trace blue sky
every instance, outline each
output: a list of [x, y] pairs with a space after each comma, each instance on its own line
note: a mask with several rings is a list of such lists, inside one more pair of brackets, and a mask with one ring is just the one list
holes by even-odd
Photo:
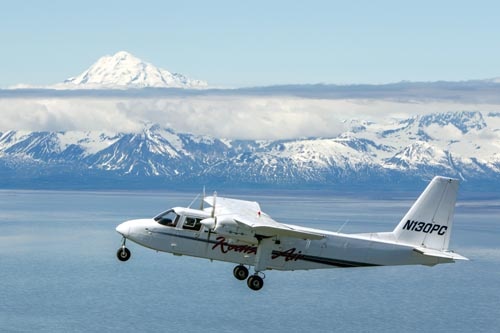
[[89, 0], [81, 2], [65, 1], [3, 1], [0, 13], [0, 88], [20, 83], [40, 85], [57, 83], [80, 73], [102, 56], [124, 50], [159, 67], [219, 86], [252, 86], [300, 83], [382, 83], [406, 80], [421, 81], [481, 79], [500, 76], [500, 19], [500, 3], [493, 1], [422, 1], [414, 2], [392, 1], [174, 1], [99, 1]]

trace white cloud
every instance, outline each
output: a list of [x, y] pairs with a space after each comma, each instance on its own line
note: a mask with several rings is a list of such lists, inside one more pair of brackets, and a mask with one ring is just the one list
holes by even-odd
[[[225, 138], [252, 139], [281, 139], [312, 136], [332, 137], [344, 131], [343, 120], [350, 119], [366, 120], [385, 123], [394, 118], [405, 118], [412, 115], [461, 110], [477, 110], [473, 105], [441, 101], [415, 103], [368, 99], [320, 99], [283, 96], [251, 96], [226, 94], [221, 96], [209, 95], [205, 96], [139, 97], [102, 97], [98, 96], [78, 97], [36, 97], [20, 98], [14, 97], [0, 98], [0, 131], [15, 130], [48, 131], [89, 130], [119, 132], [128, 132], [139, 131], [145, 122], [151, 122], [172, 128], [178, 132], [187, 132]], [[495, 111], [499, 109], [497, 105], [482, 104], [479, 109], [483, 111]]]
[[7, 99], [0, 99], [0, 111], [2, 118], [0, 125], [0, 131], [15, 130], [44, 131], [89, 130], [137, 131], [140, 127], [138, 123], [130, 119], [116, 108], [116, 101], [106, 99], [84, 98], [68, 98], [64, 99], [56, 98], [49, 98], [39, 99], [35, 98], [21, 99], [5, 98]]

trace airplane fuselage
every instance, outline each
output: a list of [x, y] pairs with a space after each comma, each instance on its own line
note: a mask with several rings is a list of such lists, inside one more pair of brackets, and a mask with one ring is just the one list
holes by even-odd
[[[292, 226], [296, 229], [325, 234], [322, 240], [307, 240], [287, 237], [262, 238], [261, 243], [266, 242], [267, 253], [263, 253], [261, 265], [264, 269], [285, 270], [303, 270], [342, 267], [357, 267], [395, 265], [408, 265], [415, 264], [432, 265], [453, 261], [442, 258], [423, 256], [417, 252], [410, 246], [399, 244], [389, 239], [381, 239], [380, 234], [345, 234], [315, 229]], [[245, 265], [254, 265], [258, 247], [258, 243], [235, 241], [227, 235], [223, 235], [212, 232], [202, 225], [197, 231], [186, 227], [186, 222], [188, 218], [204, 219], [210, 216], [204, 211], [189, 210], [188, 216], [181, 209], [176, 226], [168, 226], [160, 224], [154, 219], [143, 219], [124, 222], [120, 227], [120, 232], [128, 239], [141, 245], [158, 251], [235, 263]]]

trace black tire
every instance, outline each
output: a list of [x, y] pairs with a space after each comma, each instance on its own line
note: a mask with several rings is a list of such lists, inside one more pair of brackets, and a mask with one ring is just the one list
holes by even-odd
[[263, 287], [264, 283], [263, 279], [259, 276], [257, 275], [253, 275], [248, 278], [247, 283], [248, 287], [253, 290], [256, 291], [260, 290]]
[[129, 260], [131, 256], [131, 252], [125, 247], [118, 249], [117, 254], [117, 258], [121, 261], [125, 261]]
[[246, 280], [249, 274], [248, 270], [245, 266], [241, 265], [239, 265], [234, 268], [233, 273], [234, 277], [239, 280]]

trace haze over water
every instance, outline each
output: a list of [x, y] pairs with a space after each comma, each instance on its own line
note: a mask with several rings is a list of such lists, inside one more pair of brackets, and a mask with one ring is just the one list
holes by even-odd
[[[188, 205], [196, 195], [183, 193], [0, 191], [0, 332], [134, 332], [202, 331], [209, 332], [261, 331], [424, 332], [497, 332], [499, 326], [500, 292], [498, 288], [500, 279], [500, 200], [467, 200], [459, 197], [450, 248], [472, 260], [431, 267], [413, 266], [336, 269], [288, 272], [266, 271], [265, 287], [256, 293], [232, 276], [233, 264], [217, 262], [156, 252], [128, 242], [133, 258], [124, 264], [114, 257], [122, 239], [115, 231], [116, 225], [125, 220], [151, 216], [170, 207]], [[239, 198], [259, 201], [263, 210], [280, 222], [302, 225], [349, 233], [392, 230], [419, 194], [392, 200], [347, 198], [332, 194], [319, 196], [297, 192], [281, 192], [276, 195], [264, 195], [255, 191]]]

